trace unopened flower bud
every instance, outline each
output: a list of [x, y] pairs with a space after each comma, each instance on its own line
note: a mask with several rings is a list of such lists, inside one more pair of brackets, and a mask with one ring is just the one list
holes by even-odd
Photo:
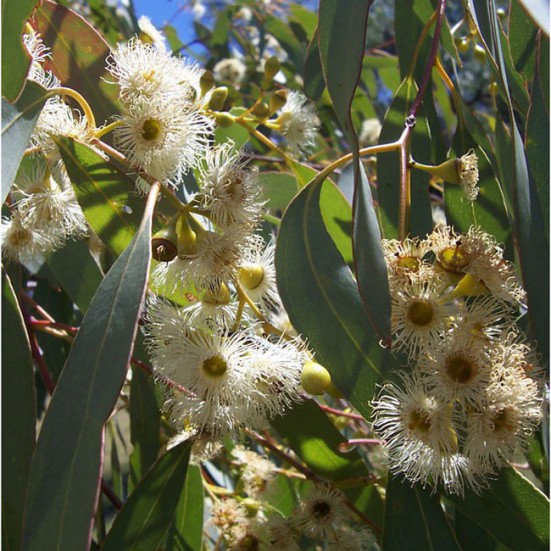
[[228, 95], [228, 88], [224, 86], [218, 87], [212, 92], [211, 98], [208, 105], [208, 108], [215, 111], [219, 111], [223, 109], [226, 100]]
[[326, 390], [331, 386], [331, 376], [326, 368], [315, 362], [308, 359], [304, 364], [301, 375], [301, 384], [303, 388], [307, 393], [315, 395], [323, 395]]
[[286, 90], [278, 90], [273, 93], [270, 99], [270, 113], [274, 113], [280, 109], [286, 104], [288, 95]]
[[258, 102], [256, 103], [255, 103], [251, 110], [251, 112], [257, 119], [261, 120], [265, 120], [269, 116], [270, 112], [269, 106], [262, 102]]
[[195, 247], [197, 236], [191, 227], [188, 219], [186, 215], [180, 216], [176, 227], [177, 233], [177, 244], [178, 254], [180, 257], [195, 253]]
[[221, 113], [216, 114], [215, 119], [217, 125], [224, 128], [230, 127], [234, 122], [234, 117], [228, 113], [223, 112]]
[[205, 96], [207, 92], [213, 88], [215, 84], [215, 80], [212, 72], [206, 69], [200, 79], [200, 87], [202, 96]]
[[264, 76], [266, 82], [271, 82], [280, 69], [280, 62], [276, 56], [273, 56], [266, 60], [264, 67]]
[[480, 44], [476, 44], [474, 50], [474, 55], [475, 59], [481, 63], [485, 63], [487, 54], [485, 50]]

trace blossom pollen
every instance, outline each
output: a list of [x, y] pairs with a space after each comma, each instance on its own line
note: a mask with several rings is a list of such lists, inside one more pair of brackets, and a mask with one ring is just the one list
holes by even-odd
[[225, 374], [227, 370], [227, 362], [221, 357], [216, 355], [211, 357], [204, 360], [202, 367], [206, 374], [212, 377], [219, 377]]
[[410, 305], [407, 314], [408, 319], [415, 325], [420, 326], [425, 326], [429, 324], [432, 320], [434, 316], [432, 306], [430, 302], [421, 301], [417, 301]]
[[142, 136], [145, 140], [149, 141], [153, 141], [158, 138], [159, 134], [161, 133], [162, 127], [159, 121], [152, 119], [148, 119], [144, 121], [142, 128], [143, 129]]

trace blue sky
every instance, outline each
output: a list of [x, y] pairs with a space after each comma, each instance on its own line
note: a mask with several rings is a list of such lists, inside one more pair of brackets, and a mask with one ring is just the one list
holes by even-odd
[[194, 38], [193, 19], [193, 13], [189, 10], [178, 10], [182, 3], [177, 0], [133, 0], [136, 13], [139, 16], [144, 15], [148, 16], [155, 25], [160, 28], [168, 23], [175, 27], [181, 40], [185, 43], [188, 42]]

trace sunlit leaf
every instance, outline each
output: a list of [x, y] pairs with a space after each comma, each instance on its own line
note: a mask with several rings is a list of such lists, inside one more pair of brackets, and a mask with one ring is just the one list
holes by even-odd
[[13, 105], [2, 99], [2, 167], [1, 202], [3, 203], [7, 196], [17, 173], [18, 169], [31, 135], [45, 102], [45, 89], [33, 82], [28, 82], [18, 100]]

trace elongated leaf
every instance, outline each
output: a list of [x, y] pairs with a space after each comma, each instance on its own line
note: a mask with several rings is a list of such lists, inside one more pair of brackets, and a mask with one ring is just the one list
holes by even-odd
[[2, 547], [9, 551], [19, 550], [21, 545], [24, 503], [32, 456], [35, 446], [36, 402], [33, 367], [28, 337], [14, 291], [8, 276], [2, 267], [2, 452]]
[[166, 543], [166, 551], [193, 551], [201, 549], [203, 526], [203, 508], [204, 504], [203, 493], [203, 484], [199, 465], [189, 465], [186, 478], [177, 506], [173, 521], [167, 534]]
[[168, 529], [173, 518], [184, 486], [192, 442], [188, 441], [176, 446], [165, 454], [156, 462], [119, 512], [101, 548], [104, 551], [134, 550], [139, 551], [155, 551], [158, 547], [159, 543]]
[[268, 15], [265, 22], [266, 30], [276, 38], [280, 44], [284, 47], [295, 67], [302, 69], [305, 61], [306, 49], [305, 45], [300, 42], [292, 31], [291, 27], [284, 21], [274, 16]]
[[131, 241], [137, 229], [144, 207], [144, 199], [137, 196], [134, 192], [134, 184], [131, 179], [113, 165], [105, 160], [89, 147], [69, 138], [61, 138], [56, 141], [71, 180], [78, 201], [91, 227], [116, 256], [123, 252]]
[[470, 491], [465, 497], [451, 497], [450, 499], [461, 512], [497, 540], [514, 551], [531, 551], [549, 549], [549, 499], [538, 490], [525, 478], [512, 468], [501, 470], [498, 480], [493, 482], [490, 489], [482, 492], [479, 496]]
[[99, 125], [121, 110], [117, 106], [117, 87], [105, 81], [113, 81], [113, 77], [105, 69], [106, 61], [110, 48], [103, 38], [86, 20], [75, 12], [53, 1], [44, 0], [33, 17], [35, 29], [42, 35], [45, 45], [51, 48], [51, 58], [47, 63], [65, 86], [71, 87], [83, 95], [92, 108]]
[[370, 473], [358, 452], [354, 450], [347, 453], [338, 452], [338, 448], [345, 440], [337, 429], [314, 401], [308, 400], [296, 406], [282, 417], [278, 417], [273, 420], [272, 424], [279, 434], [286, 439], [289, 445], [305, 464], [317, 474], [336, 482], [352, 502], [372, 520], [376, 523], [382, 523], [383, 517], [382, 501], [374, 485], [369, 483]]
[[473, 550], [484, 549], [494, 551], [510, 551], [510, 548], [500, 543], [489, 533], [484, 530], [461, 512], [457, 510], [454, 513], [454, 521], [455, 533], [460, 546], [465, 550]]
[[59, 284], [81, 311], [85, 313], [104, 276], [101, 270], [91, 255], [86, 243], [82, 241], [68, 241], [64, 248], [51, 254], [47, 259], [47, 263]]
[[524, 286], [526, 290], [531, 330], [537, 342], [545, 364], [549, 365], [549, 286], [541, 283], [549, 281], [549, 247], [536, 188], [529, 174], [524, 148], [519, 130], [516, 123], [501, 39], [499, 23], [494, 3], [481, 4], [476, 3], [478, 8], [477, 14], [489, 43], [485, 46], [496, 55], [494, 64], [498, 73], [502, 94], [508, 108], [510, 134], [505, 130], [499, 118], [496, 122], [496, 150], [502, 167], [511, 166], [507, 174], [501, 173], [501, 180], [513, 206], [513, 228]]
[[531, 80], [534, 73], [537, 28], [533, 24], [522, 8], [520, 2], [511, 2], [511, 8], [509, 26], [509, 41], [511, 54], [515, 69], [523, 75], [526, 80]]
[[20, 163], [37, 120], [45, 102], [45, 89], [33, 82], [28, 82], [18, 100], [13, 105], [2, 99], [2, 166], [1, 203], [5, 201], [18, 170]]
[[322, 69], [319, 50], [319, 30], [317, 29], [311, 41], [308, 45], [304, 69], [304, 93], [313, 100], [316, 101], [320, 99], [323, 93], [325, 86]]
[[549, 140], [549, 108], [543, 97], [539, 74], [537, 74], [532, 87], [531, 103], [527, 119], [525, 142], [526, 154], [530, 169], [538, 195], [543, 214], [543, 220], [547, 238], [549, 238], [549, 156], [550, 145]]
[[139, 231], [130, 245], [114, 264], [102, 282], [84, 318], [44, 419], [33, 460], [25, 509], [23, 550], [61, 549], [85, 549], [91, 543], [91, 525], [98, 496], [103, 440], [103, 426], [114, 406], [124, 381], [136, 333], [138, 318], [146, 287], [150, 258], [151, 217], [155, 198], [152, 193]]
[[438, 494], [430, 494], [430, 489], [424, 489], [418, 484], [412, 486], [409, 482], [400, 480], [396, 478], [389, 478], [386, 491], [385, 522], [383, 537], [383, 546], [386, 551], [399, 551], [406, 549], [413, 551], [440, 550], [452, 551], [461, 549], [441, 508]]
[[331, 372], [335, 385], [346, 395], [360, 412], [368, 414], [368, 402], [372, 397], [375, 383], [382, 378], [393, 363], [393, 359], [379, 344], [379, 338], [374, 332], [368, 319], [355, 282], [350, 271], [329, 235], [323, 220], [320, 203], [322, 184], [315, 181], [300, 192], [287, 209], [281, 225], [276, 252], [276, 267], [280, 294], [293, 325], [306, 337], [316, 353], [318, 361]]
[[17, 99], [23, 88], [31, 60], [23, 45], [22, 38], [25, 24], [38, 0], [2, 0], [2, 96], [13, 102]]
[[550, 32], [550, 8], [549, 3], [545, 0], [519, 0], [530, 17], [543, 31], [549, 38]]
[[375, 331], [384, 342], [390, 338], [390, 316], [391, 302], [388, 281], [387, 265], [381, 248], [381, 234], [372, 198], [371, 189], [363, 167], [360, 163], [360, 180], [356, 189], [356, 195], [354, 203], [354, 234], [353, 243], [356, 279], [358, 283], [359, 291]]
[[155, 461], [160, 447], [159, 437], [160, 419], [160, 413], [152, 385], [147, 374], [139, 368], [133, 368], [130, 399], [130, 420], [131, 438], [133, 449], [130, 459], [130, 477], [129, 484], [133, 489]]

